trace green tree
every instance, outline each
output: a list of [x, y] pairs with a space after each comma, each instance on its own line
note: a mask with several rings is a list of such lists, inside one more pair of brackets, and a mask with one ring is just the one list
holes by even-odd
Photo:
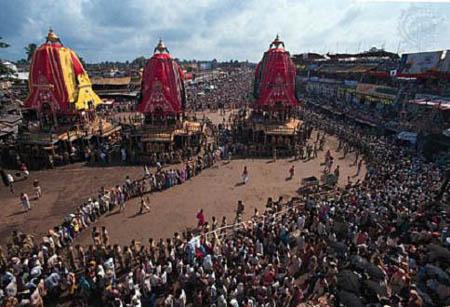
[[132, 63], [133, 66], [144, 67], [146, 62], [146, 58], [144, 56], [140, 56], [142, 57], [139, 57], [133, 60]]
[[83, 67], [86, 69], [86, 63], [82, 57], [79, 57], [79, 60]]
[[26, 52], [27, 57], [27, 61], [30, 62], [35, 51], [37, 49], [37, 45], [35, 43], [31, 43], [24, 47], [24, 48]]
[[16, 64], [20, 65], [24, 65], [28, 64], [28, 61], [25, 59], [23, 58], [21, 59], [17, 61], [16, 60]]

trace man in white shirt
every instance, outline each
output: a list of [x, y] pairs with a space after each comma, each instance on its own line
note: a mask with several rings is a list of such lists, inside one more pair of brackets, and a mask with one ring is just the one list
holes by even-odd
[[14, 186], [13, 188], [14, 179], [13, 177], [9, 172], [6, 176], [9, 188], [10, 188], [11, 193], [15, 194], [14, 193]]
[[186, 305], [186, 294], [183, 288], [182, 290], [181, 288], [180, 293], [178, 299], [178, 306], [183, 307], [187, 306]]
[[28, 195], [26, 193], [22, 193], [20, 197], [20, 201], [22, 206], [25, 211], [27, 211], [31, 210], [31, 206]]

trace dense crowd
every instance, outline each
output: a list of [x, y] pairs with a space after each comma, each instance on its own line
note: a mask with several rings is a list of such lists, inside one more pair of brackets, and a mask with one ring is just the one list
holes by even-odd
[[[0, 253], [1, 285], [4, 303], [13, 306], [30, 301], [33, 306], [42, 306], [43, 298], [49, 303], [66, 299], [73, 305], [124, 306], [184, 306], [188, 304], [195, 306], [297, 306], [302, 303], [330, 306], [442, 306], [450, 304], [450, 259], [447, 208], [449, 201], [449, 190], [441, 190], [444, 173], [435, 163], [426, 161], [412, 148], [399, 146], [394, 140], [377, 136], [364, 128], [308, 110], [304, 115], [305, 125], [337, 137], [345, 150], [358, 152], [367, 163], [367, 174], [365, 179], [326, 194], [308, 194], [297, 200], [268, 200], [264, 215], [255, 214], [251, 220], [225, 230], [226, 220], [219, 226], [215, 218], [209, 223], [202, 223], [199, 234], [182, 233], [166, 240], [142, 242], [133, 241], [127, 246], [110, 245], [107, 231], [93, 229], [93, 244], [86, 248], [70, 245], [61, 229], [57, 229], [42, 243], [33, 242], [32, 237], [14, 233], [7, 250]], [[182, 170], [167, 170], [158, 176], [145, 170], [145, 180], [152, 186], [163, 189], [182, 182]], [[93, 222], [98, 211], [108, 210], [108, 205], [102, 209], [101, 202], [115, 203], [113, 196], [104, 201], [99, 200], [106, 194], [100, 193], [98, 200], [100, 209], [93, 209], [94, 216], [87, 214], [88, 224]], [[122, 189], [129, 187], [129, 195], [140, 195], [142, 187], [128, 179]], [[195, 168], [185, 167], [185, 175], [195, 174]], [[164, 184], [153, 184], [157, 178], [165, 178]], [[67, 245], [68, 249], [61, 249], [58, 245]]]
[[[70, 261], [74, 249], [71, 245], [74, 239], [83, 231], [93, 224], [103, 215], [114, 210], [123, 211], [128, 200], [133, 198], [140, 197], [140, 204], [137, 214], [143, 214], [145, 209], [149, 209], [148, 197], [144, 201], [144, 196], [149, 193], [159, 192], [181, 184], [199, 174], [206, 168], [213, 166], [221, 157], [220, 151], [208, 151], [192, 160], [187, 160], [182, 167], [168, 169], [163, 167], [164, 163], [157, 161], [156, 170], [152, 173], [148, 166], [144, 166], [144, 175], [141, 179], [133, 180], [127, 175], [124, 183], [108, 189], [101, 187], [96, 197], [89, 198], [86, 202], [80, 205], [74, 213], [68, 215], [60, 225], [49, 230], [48, 235], [42, 238], [42, 242], [39, 247], [32, 236], [15, 232], [11, 235], [11, 239], [7, 246], [7, 254], [0, 248], [0, 264], [1, 274], [5, 273], [0, 280], [1, 290], [0, 297], [14, 306], [16, 297], [27, 297], [23, 302], [32, 301], [31, 306], [42, 304], [41, 293], [48, 297], [59, 298], [62, 292], [60, 286], [68, 286], [62, 279], [76, 277], [68, 272], [67, 267], [63, 270], [56, 270], [48, 261], [53, 256], [52, 261], [61, 261], [61, 255], [66, 256], [65, 260]], [[103, 228], [101, 233], [96, 231], [96, 227], [93, 227], [93, 239], [95, 243], [104, 242], [107, 237], [107, 230]], [[22, 267], [23, 265], [30, 266], [31, 272], [25, 268], [7, 273], [5, 265], [9, 265], [14, 262], [14, 268]], [[48, 278], [40, 280], [43, 269], [50, 272]], [[75, 249], [80, 255], [84, 253], [83, 249], [79, 246]], [[39, 292], [35, 292], [40, 281], [45, 289], [39, 288]], [[32, 207], [29, 200], [25, 210], [30, 210]], [[72, 266], [70, 270], [80, 269], [82, 266]], [[47, 296], [47, 292], [52, 289], [54, 295]], [[97, 235], [103, 239], [97, 241]], [[32, 258], [38, 262], [30, 262]], [[22, 283], [26, 278], [27, 284]]]
[[241, 68], [237, 70], [230, 70], [216, 76], [207, 81], [200, 81], [190, 85], [187, 89], [187, 109], [194, 111], [227, 109], [232, 108], [238, 108], [244, 105], [248, 100], [248, 96], [251, 91], [251, 81], [253, 77], [254, 71], [247, 68]]

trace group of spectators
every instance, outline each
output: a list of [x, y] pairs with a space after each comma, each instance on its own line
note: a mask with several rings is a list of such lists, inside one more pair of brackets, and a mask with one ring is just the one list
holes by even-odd
[[[266, 211], [261, 215], [256, 213], [251, 220], [225, 230], [214, 220], [208, 229], [197, 235], [176, 233], [168, 240], [141, 242], [132, 240], [128, 246], [109, 245], [108, 235], [95, 234], [94, 243], [86, 248], [70, 245], [70, 240], [60, 243], [69, 247], [63, 250], [54, 241], [65, 236], [61, 229], [55, 229], [56, 236], [47, 238], [43, 243], [34, 242], [30, 236], [14, 233], [7, 251], [0, 251], [1, 285], [4, 305], [12, 306], [29, 302], [34, 306], [43, 306], [43, 297], [46, 303], [69, 301], [74, 305], [95, 306], [184, 306], [188, 304], [195, 306], [297, 306], [303, 303], [324, 306], [444, 306], [450, 304], [450, 261], [448, 219], [449, 190], [443, 186], [445, 172], [434, 163], [425, 160], [412, 148], [400, 146], [393, 140], [373, 134], [365, 128], [313, 111], [305, 111], [304, 120], [307, 125], [337, 138], [363, 157], [367, 166], [366, 178], [325, 194], [312, 193], [290, 201], [267, 202]], [[158, 168], [159, 176], [146, 172], [144, 179], [152, 186], [155, 178], [165, 178], [165, 184], [156, 187], [166, 188], [183, 181], [182, 170], [162, 170]], [[134, 182], [128, 179], [123, 186], [123, 193], [141, 195]], [[107, 194], [102, 192], [98, 198], [99, 208], [93, 210], [93, 219], [107, 209], [99, 200]], [[196, 167], [184, 169], [187, 176], [196, 174], [198, 165], [207, 166], [204, 158]], [[83, 215], [84, 206], [77, 215]]]
[[222, 71], [213, 73], [213, 77], [207, 80], [196, 81], [187, 87], [187, 109], [194, 111], [213, 110], [221, 110], [233, 108], [238, 108], [244, 105], [248, 100], [248, 96], [251, 91], [251, 81], [253, 78], [254, 71], [248, 68], [238, 68], [240, 69]]
[[[89, 198], [86, 202], [80, 205], [75, 212], [66, 216], [62, 224], [49, 230], [48, 234], [42, 238], [42, 242], [38, 242], [30, 235], [13, 232], [10, 240], [7, 244], [7, 253], [0, 248], [0, 284], [1, 288], [0, 299], [9, 306], [15, 306], [19, 297], [24, 305], [31, 302], [31, 306], [41, 306], [43, 302], [42, 297], [46, 296], [49, 301], [59, 301], [62, 294], [68, 292], [68, 286], [72, 287], [70, 291], [73, 295], [73, 290], [79, 286], [75, 284], [76, 271], [82, 269], [87, 262], [82, 261], [83, 267], [79, 262], [76, 266], [74, 252], [79, 256], [84, 253], [83, 247], [78, 246], [74, 249], [72, 245], [73, 240], [84, 230], [88, 228], [93, 224], [103, 215], [114, 210], [123, 211], [127, 201], [133, 198], [140, 197], [142, 202], [145, 194], [161, 191], [182, 183], [201, 173], [203, 169], [213, 166], [220, 157], [220, 152], [214, 152], [207, 150], [204, 154], [186, 162], [181, 167], [167, 169], [162, 167], [162, 163], [157, 162], [155, 173], [150, 172], [150, 167], [144, 166], [144, 178], [133, 180], [127, 175], [124, 183], [109, 189], [100, 188], [96, 197]], [[95, 240], [97, 228], [93, 227], [93, 238], [96, 245], [108, 242], [107, 230], [103, 229], [98, 235], [102, 240]], [[74, 266], [67, 267], [66, 261]], [[137, 213], [143, 214], [142, 207]], [[86, 251], [92, 251], [92, 247]]]

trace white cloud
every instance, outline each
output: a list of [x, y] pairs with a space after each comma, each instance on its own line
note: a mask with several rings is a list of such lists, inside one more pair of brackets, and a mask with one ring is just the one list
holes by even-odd
[[[202, 0], [198, 1], [176, 0], [149, 1], [143, 0], [116, 1], [110, 0], [82, 0], [62, 1], [50, 0], [34, 1], [18, 0], [4, 3], [0, 15], [0, 35], [11, 44], [10, 48], [1, 51], [0, 57], [15, 59], [24, 57], [23, 47], [30, 42], [41, 43], [46, 34], [48, 26], [52, 26], [66, 45], [72, 48], [88, 61], [115, 60], [130, 60], [141, 55], [150, 56], [158, 38], [162, 37], [175, 57], [189, 59], [209, 59], [216, 58], [220, 60], [238, 59], [258, 61], [277, 32], [291, 53], [310, 52], [356, 52], [384, 44], [386, 48], [396, 51], [398, 43], [405, 39], [399, 35], [398, 27], [403, 14], [411, 5], [407, 3], [378, 2], [309, 0], [304, 1], [282, 0], [277, 1], [261, 0]], [[439, 23], [445, 23], [432, 32], [433, 41], [427, 41], [427, 45], [419, 48], [449, 48], [447, 41], [448, 25], [445, 18], [450, 12], [450, 4], [430, 4], [425, 6], [438, 15]], [[417, 49], [407, 40], [402, 43], [402, 49]]]

